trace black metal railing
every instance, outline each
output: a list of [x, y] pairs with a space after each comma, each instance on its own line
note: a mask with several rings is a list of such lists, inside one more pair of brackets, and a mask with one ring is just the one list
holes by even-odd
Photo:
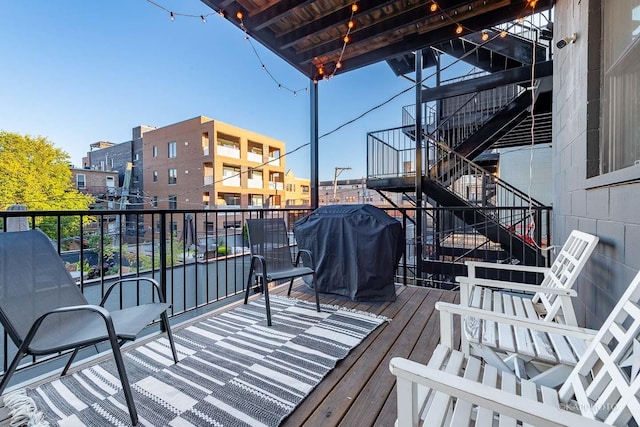
[[[243, 227], [245, 219], [261, 217], [283, 217], [290, 232], [291, 244], [296, 245], [293, 230], [295, 221], [309, 213], [309, 209], [226, 209], [204, 210], [153, 210], [100, 211], [0, 211], [0, 232], [10, 231], [18, 218], [30, 228], [40, 228], [47, 234], [89, 302], [98, 303], [111, 282], [124, 277], [152, 277], [159, 281], [171, 307], [170, 315], [174, 324], [240, 298], [247, 284], [249, 267], [249, 252]], [[470, 251], [464, 256], [450, 256], [468, 251], [468, 244], [479, 231], [456, 221], [461, 209], [431, 208], [418, 209], [414, 208], [386, 208], [387, 213], [402, 223], [406, 236], [406, 250], [396, 269], [396, 283], [449, 288], [454, 286], [454, 275], [426, 273], [418, 277], [418, 262], [437, 261], [458, 268], [465, 259], [477, 259], [478, 251]], [[16, 377], [16, 381], [25, 381], [58, 368], [64, 357], [26, 359]], [[17, 349], [3, 332], [3, 350], [0, 361], [4, 370]], [[417, 214], [425, 217], [422, 233], [414, 228]], [[539, 225], [549, 228], [549, 209], [539, 212], [545, 219]], [[548, 230], [539, 236], [541, 245], [549, 245], [550, 235]], [[423, 260], [417, 260], [413, 254], [417, 245], [422, 245]], [[467, 208], [471, 212], [487, 214], [486, 208]], [[509, 215], [523, 216], [522, 208], [515, 208]], [[92, 356], [97, 350], [90, 349], [81, 356]], [[502, 252], [499, 259], [509, 259], [510, 254]], [[131, 302], [126, 297], [119, 303], [124, 306]], [[504, 209], [501, 216], [508, 215]]]

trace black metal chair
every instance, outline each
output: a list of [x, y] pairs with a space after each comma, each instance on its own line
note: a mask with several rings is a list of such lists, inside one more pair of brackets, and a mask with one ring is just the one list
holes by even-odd
[[[141, 277], [119, 280], [109, 287], [99, 305], [90, 305], [68, 272], [48, 237], [38, 229], [29, 231], [0, 233], [0, 320], [6, 332], [19, 349], [0, 382], [0, 395], [4, 390], [23, 357], [29, 355], [46, 355], [73, 349], [71, 356], [62, 372], [64, 376], [80, 349], [106, 341], [110, 342], [132, 423], [136, 425], [138, 421], [137, 413], [122, 357], [120, 348], [125, 342], [135, 340], [140, 331], [159, 316], [167, 332], [174, 361], [179, 362], [166, 312], [170, 305], [164, 301], [164, 297], [158, 283], [154, 279]], [[156, 290], [158, 302], [152, 302], [122, 309], [109, 311], [104, 306], [116, 285], [123, 292], [122, 284], [131, 282], [148, 282], [152, 285], [151, 296]]]
[[[312, 286], [314, 290], [317, 309], [320, 313], [319, 297], [315, 281], [315, 273], [311, 251], [299, 249], [294, 263], [285, 223], [281, 217], [271, 219], [247, 219], [246, 223], [251, 254], [251, 262], [244, 303], [247, 304], [252, 281], [260, 286], [264, 293], [268, 326], [272, 325], [268, 289], [268, 282], [290, 279], [288, 294], [290, 295], [294, 278], [312, 274]], [[303, 254], [307, 259], [308, 265], [301, 264]]]

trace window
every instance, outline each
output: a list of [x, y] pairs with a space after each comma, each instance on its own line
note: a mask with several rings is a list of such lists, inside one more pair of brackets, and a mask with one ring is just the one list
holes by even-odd
[[152, 205], [152, 207], [157, 208], [158, 206], [158, 196], [153, 196]]
[[176, 210], [177, 208], [177, 196], [175, 195], [169, 195], [168, 197], [169, 209], [172, 210]]
[[640, 161], [640, 99], [638, 95], [640, 91], [640, 0], [620, 0], [614, 1], [602, 2], [602, 53], [601, 98], [600, 173], [607, 173], [631, 166]]
[[107, 188], [111, 189], [115, 188], [115, 177], [113, 176], [108, 176], [104, 179], [106, 179], [106, 184]]
[[177, 143], [174, 141], [168, 143], [168, 158], [175, 158], [177, 154]]
[[261, 207], [263, 206], [263, 196], [259, 194], [252, 194], [254, 195], [250, 195], [250, 206]]
[[158, 156], [158, 150], [157, 146], [154, 145], [152, 148], [152, 157], [154, 157], [154, 158]]
[[203, 132], [201, 137], [201, 141], [203, 153], [204, 157], [209, 155], [209, 136], [208, 132]]
[[226, 165], [226, 163], [223, 167], [223, 178], [222, 185], [229, 186], [241, 186], [240, 176], [241, 170], [239, 166], [231, 165]]
[[158, 173], [155, 169], [153, 172], [153, 177], [152, 181], [155, 183], [158, 182]]
[[77, 174], [76, 177], [76, 188], [79, 189], [85, 189], [86, 187], [86, 176], [83, 174]]
[[172, 168], [168, 170], [168, 184], [176, 184], [177, 182], [177, 169], [173, 168]]
[[137, 153], [133, 155], [133, 161], [138, 161], [139, 159], [139, 154]]

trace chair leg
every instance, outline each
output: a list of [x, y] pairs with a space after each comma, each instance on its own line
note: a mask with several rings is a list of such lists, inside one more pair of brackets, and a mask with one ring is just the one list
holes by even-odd
[[315, 296], [317, 312], [321, 312], [320, 305], [319, 294], [316, 283], [315, 274], [313, 274], [312, 277], [312, 282], [315, 294]]
[[292, 286], [293, 284], [294, 278], [291, 278], [289, 286], [287, 295], [290, 296], [292, 290]]
[[125, 369], [124, 361], [123, 360], [120, 349], [120, 345], [114, 333], [109, 333], [109, 339], [117, 368], [128, 409], [133, 426], [138, 425], [138, 419], [137, 412], [131, 389]]
[[271, 316], [270, 305], [269, 294], [268, 289], [268, 285], [264, 276], [262, 278], [262, 284], [264, 295], [266, 312], [267, 318], [267, 322], [268, 326], [272, 326]]
[[252, 278], [254, 274], [254, 271], [253, 262], [252, 260], [251, 264], [248, 277], [245, 294], [244, 302], [245, 306], [248, 302], [248, 301]]
[[177, 353], [175, 346], [173, 337], [167, 313], [166, 314], [166, 311], [161, 314], [161, 319], [164, 325], [165, 330], [166, 330], [172, 353], [174, 361], [177, 364], [179, 361]]
[[76, 347], [67, 362], [61, 374], [61, 376], [65, 376], [73, 361], [81, 348], [80, 347]]
[[10, 379], [17, 368], [20, 361], [21, 361], [25, 354], [21, 346], [15, 356], [11, 363], [4, 374], [0, 383], [0, 395], [3, 393]]

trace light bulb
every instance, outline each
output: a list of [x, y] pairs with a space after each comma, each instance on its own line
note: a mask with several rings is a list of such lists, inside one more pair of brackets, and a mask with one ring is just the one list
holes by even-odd
[[352, 6], [351, 10], [355, 13], [358, 9], [357, 3], [356, 5], [355, 2]]
[[239, 10], [236, 14], [237, 19], [242, 20], [243, 18], [243, 13], [240, 11]]
[[354, 27], [354, 22], [350, 20], [348, 23], [348, 28], [351, 29]]
[[436, 12], [438, 8], [438, 7], [437, 3], [433, 2], [430, 7], [431, 12]]
[[350, 40], [349, 36], [345, 36], [343, 39], [344, 43], [348, 43]]
[[341, 62], [337, 62], [336, 64], [336, 68], [339, 69], [342, 67], [342, 63]]
[[462, 34], [463, 30], [463, 28], [459, 23], [455, 30], [456, 34]]
[[502, 38], [505, 38], [507, 36], [507, 32], [506, 30], [502, 30], [500, 34], [501, 39]]
[[488, 33], [483, 31], [481, 37], [483, 41], [487, 41], [489, 39], [489, 35]]
[[174, 21], [175, 17], [174, 18], [174, 13], [172, 12], [170, 12], [170, 20], [173, 21]]
[[206, 19], [204, 15], [201, 15], [200, 17], [203, 23], [206, 23]]

